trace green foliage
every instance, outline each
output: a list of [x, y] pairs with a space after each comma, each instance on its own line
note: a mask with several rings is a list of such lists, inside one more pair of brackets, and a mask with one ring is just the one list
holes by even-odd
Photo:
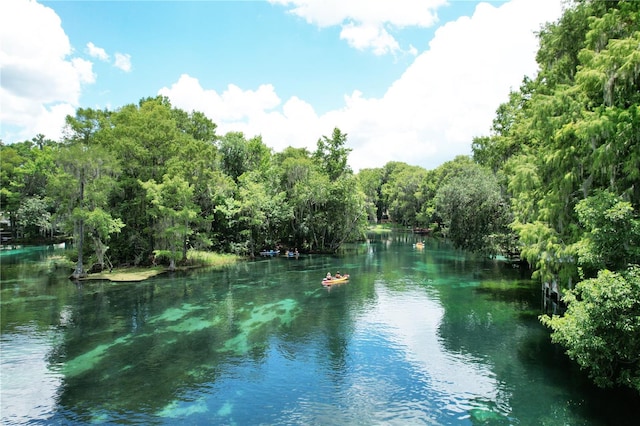
[[101, 215], [100, 211], [107, 206], [109, 196], [116, 184], [115, 178], [120, 172], [119, 164], [116, 158], [100, 144], [99, 126], [106, 115], [96, 111], [80, 109], [75, 117], [67, 117], [66, 140], [56, 152], [56, 162], [60, 169], [49, 180], [49, 194], [59, 202], [57, 216], [67, 225], [68, 229], [73, 229], [74, 240], [78, 250], [78, 261], [73, 276], [78, 277], [85, 275], [83, 260], [86, 233], [91, 233], [94, 239], [94, 250], [100, 263], [104, 264], [103, 257], [106, 250], [101, 238], [106, 236], [100, 232], [106, 229], [121, 229], [118, 225], [96, 229], [91, 226], [99, 220], [87, 222], [90, 217], [112, 218], [109, 214]]
[[[514, 219], [512, 226], [518, 234], [522, 252], [542, 277], [560, 274], [565, 282], [579, 279], [577, 264], [580, 258], [583, 267], [591, 269], [591, 275], [600, 267], [620, 267], [629, 257], [627, 243], [613, 244], [613, 235], [606, 252], [597, 254], [591, 245], [597, 233], [585, 223], [580, 227], [580, 202], [603, 190], [621, 197], [629, 203], [628, 207], [637, 210], [640, 206], [640, 133], [638, 80], [640, 65], [638, 20], [640, 4], [632, 1], [609, 2], [582, 1], [571, 4], [557, 22], [547, 24], [540, 32], [540, 48], [536, 57], [541, 69], [534, 80], [525, 79], [519, 91], [510, 94], [509, 101], [499, 107], [491, 136], [474, 139], [474, 159], [492, 168], [504, 181]], [[584, 232], [592, 234], [589, 238], [583, 237]]]
[[358, 183], [364, 194], [365, 198], [368, 220], [378, 222], [382, 219], [383, 210], [381, 189], [382, 191], [382, 169], [361, 169], [357, 175]]
[[595, 383], [602, 387], [620, 385], [633, 388], [640, 392], [640, 267], [634, 266], [621, 273], [604, 270], [599, 272], [597, 278], [588, 279], [579, 283], [574, 290], [567, 292], [565, 299], [568, 303], [567, 313], [561, 317], [542, 316], [541, 321], [553, 330], [552, 340], [566, 347], [568, 355], [582, 367], [588, 370]]
[[17, 223], [25, 239], [32, 239], [52, 231], [52, 217], [50, 212], [48, 203], [43, 199], [39, 197], [29, 197], [22, 200], [16, 214], [18, 218]]
[[192, 225], [198, 214], [198, 209], [193, 200], [193, 187], [181, 177], [165, 175], [161, 184], [151, 180], [140, 183], [147, 193], [147, 198], [153, 207], [148, 211], [155, 222], [158, 247], [155, 251], [170, 259], [170, 269], [175, 269], [175, 260], [187, 260], [187, 249], [188, 238], [193, 232]]
[[418, 216], [426, 199], [423, 196], [422, 186], [426, 180], [427, 174], [426, 170], [417, 166], [412, 166], [402, 163], [394, 163], [390, 172], [385, 177], [385, 181], [382, 186], [381, 191], [385, 201], [386, 207], [390, 217], [396, 222], [406, 226], [414, 226], [418, 224]]
[[348, 165], [348, 156], [352, 149], [345, 147], [347, 139], [347, 134], [342, 133], [339, 128], [334, 128], [331, 138], [323, 135], [317, 142], [317, 149], [314, 155], [314, 159], [321, 164], [323, 171], [328, 175], [331, 180], [337, 179], [342, 175], [346, 173], [351, 173], [351, 169]]
[[504, 233], [508, 217], [505, 203], [501, 196], [497, 180], [491, 172], [478, 166], [474, 165], [449, 180], [438, 189], [435, 198], [436, 211], [446, 225], [446, 234], [456, 247], [472, 251], [487, 251], [491, 246], [491, 236], [497, 233]]
[[589, 370], [596, 383], [604, 386], [625, 385], [640, 390], [638, 358], [638, 270], [627, 266], [639, 262], [638, 211], [640, 207], [640, 93], [637, 88], [640, 78], [640, 1], [585, 1], [571, 3], [557, 22], [547, 24], [539, 33], [540, 43], [537, 59], [540, 69], [535, 79], [529, 80], [498, 109], [491, 136], [474, 138], [473, 150], [476, 161], [493, 169], [503, 178], [513, 217], [512, 228], [518, 235], [521, 254], [535, 269], [534, 275], [545, 281], [555, 279], [567, 290], [576, 279], [588, 278], [567, 293], [568, 312], [561, 318], [543, 317], [541, 321], [553, 329], [553, 340], [567, 347], [569, 355]]
[[249, 255], [253, 255], [264, 248], [274, 247], [284, 239], [286, 227], [293, 217], [292, 209], [286, 198], [286, 191], [277, 191], [270, 187], [269, 182], [260, 179], [259, 172], [246, 173], [241, 176], [238, 191], [238, 207], [233, 218], [238, 224], [240, 230], [241, 241], [247, 249]]
[[623, 269], [630, 263], [640, 263], [640, 222], [633, 210], [631, 204], [607, 191], [599, 191], [594, 195], [579, 202], [576, 209], [580, 223], [586, 231], [577, 246], [580, 265], [593, 271], [604, 269], [618, 270]]
[[219, 151], [221, 155], [221, 167], [223, 172], [237, 182], [240, 176], [248, 170], [249, 170], [249, 148], [246, 140], [242, 132], [229, 132], [220, 141]]

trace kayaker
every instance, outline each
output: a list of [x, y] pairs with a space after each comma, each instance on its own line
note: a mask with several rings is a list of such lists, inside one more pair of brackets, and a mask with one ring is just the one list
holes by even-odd
[[339, 271], [338, 270], [335, 276], [335, 278], [341, 278], [341, 275]]
[[331, 280], [334, 278], [332, 277], [330, 272], [328, 272], [325, 279], [327, 280]]

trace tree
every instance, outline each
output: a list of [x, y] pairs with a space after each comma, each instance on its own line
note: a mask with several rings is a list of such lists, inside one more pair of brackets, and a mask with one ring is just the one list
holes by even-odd
[[220, 144], [219, 151], [221, 155], [221, 167], [223, 172], [232, 178], [237, 182], [240, 176], [249, 169], [249, 149], [248, 144], [242, 132], [230, 132], [220, 139]]
[[193, 233], [192, 224], [198, 215], [198, 208], [193, 199], [193, 187], [181, 177], [165, 175], [161, 184], [151, 180], [139, 183], [147, 191], [147, 198], [152, 207], [149, 211], [156, 223], [156, 240], [160, 248], [154, 251], [155, 255], [167, 257], [170, 261], [169, 270], [176, 270], [176, 260], [187, 261], [188, 237]]
[[[35, 204], [25, 205], [25, 201], [33, 198], [48, 203], [46, 199], [46, 188], [49, 177], [55, 168], [53, 152], [56, 143], [47, 139], [41, 134], [29, 141], [20, 142], [5, 146], [0, 144], [0, 204], [4, 213], [8, 215], [11, 227], [14, 231], [27, 222], [34, 225], [33, 216], [29, 219], [21, 218], [20, 214], [35, 211], [30, 207], [35, 207]], [[52, 212], [47, 208], [47, 214]]]
[[426, 179], [427, 175], [426, 170], [418, 166], [411, 166], [404, 163], [395, 163], [387, 175], [384, 183], [381, 189], [382, 194], [386, 203], [389, 215], [394, 221], [405, 226], [415, 226], [417, 223], [417, 217], [425, 201], [421, 191], [422, 185]]
[[640, 392], [640, 267], [634, 266], [623, 272], [599, 271], [597, 278], [588, 279], [578, 283], [575, 289], [567, 291], [565, 297], [568, 307], [564, 316], [541, 316], [541, 322], [553, 330], [552, 341], [561, 344], [567, 348], [567, 354], [583, 368], [588, 370], [590, 376], [598, 386], [607, 387], [618, 385], [630, 387]]
[[491, 236], [496, 233], [504, 233], [507, 222], [507, 210], [496, 178], [491, 172], [475, 165], [458, 175], [454, 177], [442, 186], [438, 191], [435, 198], [436, 211], [446, 225], [447, 229], [446, 233], [456, 247], [472, 251], [488, 251], [495, 250], [491, 243]]
[[575, 208], [580, 202], [601, 190], [606, 190], [627, 200], [633, 209], [640, 208], [640, 121], [637, 108], [640, 98], [637, 88], [640, 59], [637, 46], [640, 41], [637, 18], [640, 14], [640, 3], [633, 1], [604, 2], [580, 1], [569, 6], [558, 21], [546, 25], [539, 34], [540, 48], [536, 57], [541, 69], [535, 79], [525, 81], [519, 91], [511, 94], [508, 101], [498, 109], [491, 136], [474, 139], [474, 159], [499, 171], [498, 175], [503, 177], [514, 218], [512, 227], [518, 234], [522, 253], [540, 276], [562, 275], [563, 284], [579, 278], [576, 265], [578, 244], [585, 230], [579, 226], [578, 212]]
[[2, 145], [0, 148], [0, 205], [4, 214], [8, 214], [11, 227], [15, 230], [17, 222], [17, 213], [20, 206], [21, 194], [23, 186], [19, 177], [21, 167], [26, 161], [13, 146], [8, 146]]
[[345, 147], [347, 139], [347, 134], [342, 133], [337, 127], [333, 130], [331, 138], [323, 135], [317, 142], [317, 148], [313, 155], [314, 159], [319, 163], [324, 171], [332, 181], [346, 173], [352, 173], [351, 169], [348, 165], [348, 156], [352, 149]]
[[23, 238], [28, 239], [32, 239], [48, 232], [52, 232], [52, 223], [48, 203], [42, 198], [37, 196], [24, 198], [21, 202], [16, 215], [18, 219], [17, 224], [22, 234]]
[[630, 203], [625, 201], [608, 191], [598, 191], [593, 195], [579, 202], [576, 209], [580, 223], [586, 231], [577, 245], [578, 260], [579, 264], [590, 271], [595, 271], [603, 269], [616, 270], [621, 270], [633, 263], [640, 263], [640, 220], [634, 212]]
[[[112, 174], [117, 173], [117, 166], [112, 157], [101, 148], [96, 146], [88, 147], [80, 143], [60, 148], [57, 160], [61, 170], [51, 179], [51, 192], [60, 202], [60, 208], [57, 213], [73, 230], [75, 247], [79, 250], [76, 268], [72, 275], [73, 278], [80, 278], [86, 274], [83, 262], [85, 235], [88, 231], [94, 231], [87, 223], [88, 218], [95, 210], [106, 206], [109, 194], [114, 184]], [[111, 221], [117, 222], [119, 221], [109, 216]], [[94, 247], [100, 251], [105, 247]], [[119, 228], [115, 225], [111, 229]]]
[[[85, 235], [89, 231], [94, 235], [102, 235], [91, 226], [96, 223], [90, 217], [98, 210], [107, 206], [109, 197], [115, 185], [115, 177], [120, 171], [119, 164], [112, 154], [99, 143], [101, 128], [98, 123], [107, 116], [91, 109], [79, 109], [75, 117], [67, 116], [66, 139], [57, 152], [56, 161], [60, 169], [51, 180], [51, 188], [62, 208], [58, 212], [73, 229], [74, 241], [79, 254], [72, 278], [79, 278], [86, 275], [83, 262]], [[118, 232], [121, 227], [118, 219], [105, 212], [102, 221], [112, 221], [111, 225], [104, 228]], [[98, 258], [103, 258], [105, 247], [102, 243], [95, 248]]]
[[382, 218], [384, 208], [382, 205], [381, 193], [382, 187], [382, 168], [375, 168], [373, 169], [363, 169], [358, 172], [357, 177], [360, 187], [364, 193], [365, 197], [368, 219], [371, 221], [379, 222]]
[[[326, 161], [319, 161], [319, 158], [339, 158], [342, 154], [346, 157], [347, 151], [342, 151], [340, 147], [343, 142], [342, 135], [338, 130], [333, 136], [339, 136], [340, 141], [330, 149], [324, 145], [312, 155], [305, 149], [288, 148], [275, 156], [275, 164], [280, 173], [279, 181], [282, 189], [286, 192], [293, 214], [290, 223], [290, 240], [295, 246], [314, 251], [336, 251], [345, 241], [359, 238], [362, 234], [366, 221], [365, 197], [359, 186], [356, 178], [348, 167], [338, 168], [326, 167]], [[333, 152], [334, 148], [341, 153]]]
[[236, 219], [239, 223], [240, 233], [244, 240], [243, 242], [249, 254], [253, 256], [260, 248], [273, 247], [280, 242], [285, 235], [285, 228], [293, 216], [292, 210], [286, 199], [286, 192], [279, 190], [262, 179], [258, 170], [252, 173], [244, 173], [240, 179], [238, 191], [238, 207]]
[[141, 99], [138, 104], [129, 104], [112, 113], [110, 117], [110, 127], [103, 130], [102, 142], [116, 157], [120, 163], [122, 172], [118, 180], [118, 191], [113, 193], [109, 201], [110, 211], [114, 216], [122, 218], [126, 226], [112, 241], [113, 250], [117, 252], [119, 260], [124, 263], [138, 265], [148, 260], [155, 246], [152, 216], [148, 213], [149, 204], [146, 198], [146, 192], [138, 182], [152, 180], [160, 182], [167, 173], [173, 174], [186, 163], [177, 161], [181, 154], [186, 152], [191, 154], [191, 162], [195, 163], [201, 153], [206, 155], [206, 151], [194, 148], [190, 143], [193, 139], [183, 127], [188, 128], [188, 115], [174, 113], [168, 98], [158, 97]]

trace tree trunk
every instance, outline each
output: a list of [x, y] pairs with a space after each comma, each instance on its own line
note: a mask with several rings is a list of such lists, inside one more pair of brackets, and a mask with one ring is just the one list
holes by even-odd
[[[78, 236], [77, 243], [78, 255], [78, 259], [75, 270], [72, 275], [72, 278], [77, 280], [78, 279], [87, 276], [83, 266], [83, 254], [84, 232], [84, 219], [80, 218], [77, 223], [77, 230]], [[82, 209], [84, 202], [84, 174], [81, 170], [80, 179], [80, 183], [79, 204]]]
[[84, 231], [84, 222], [81, 218], [77, 223], [78, 228], [77, 230], [78, 234], [77, 245], [78, 254], [78, 258], [75, 269], [71, 277], [71, 278], [76, 280], [86, 276], [86, 273], [83, 266], [83, 253]]
[[100, 265], [101, 269], [105, 269], [105, 262], [104, 260], [106, 251], [108, 250], [108, 247], [104, 245], [99, 237], [93, 236], [93, 240], [95, 248], [95, 251], [97, 262]]

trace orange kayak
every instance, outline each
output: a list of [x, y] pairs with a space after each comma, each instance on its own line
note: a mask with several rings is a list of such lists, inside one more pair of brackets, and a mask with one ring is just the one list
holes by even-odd
[[343, 283], [348, 281], [349, 279], [349, 275], [345, 275], [338, 278], [326, 279], [326, 278], [322, 280], [322, 284], [325, 285], [329, 285]]

